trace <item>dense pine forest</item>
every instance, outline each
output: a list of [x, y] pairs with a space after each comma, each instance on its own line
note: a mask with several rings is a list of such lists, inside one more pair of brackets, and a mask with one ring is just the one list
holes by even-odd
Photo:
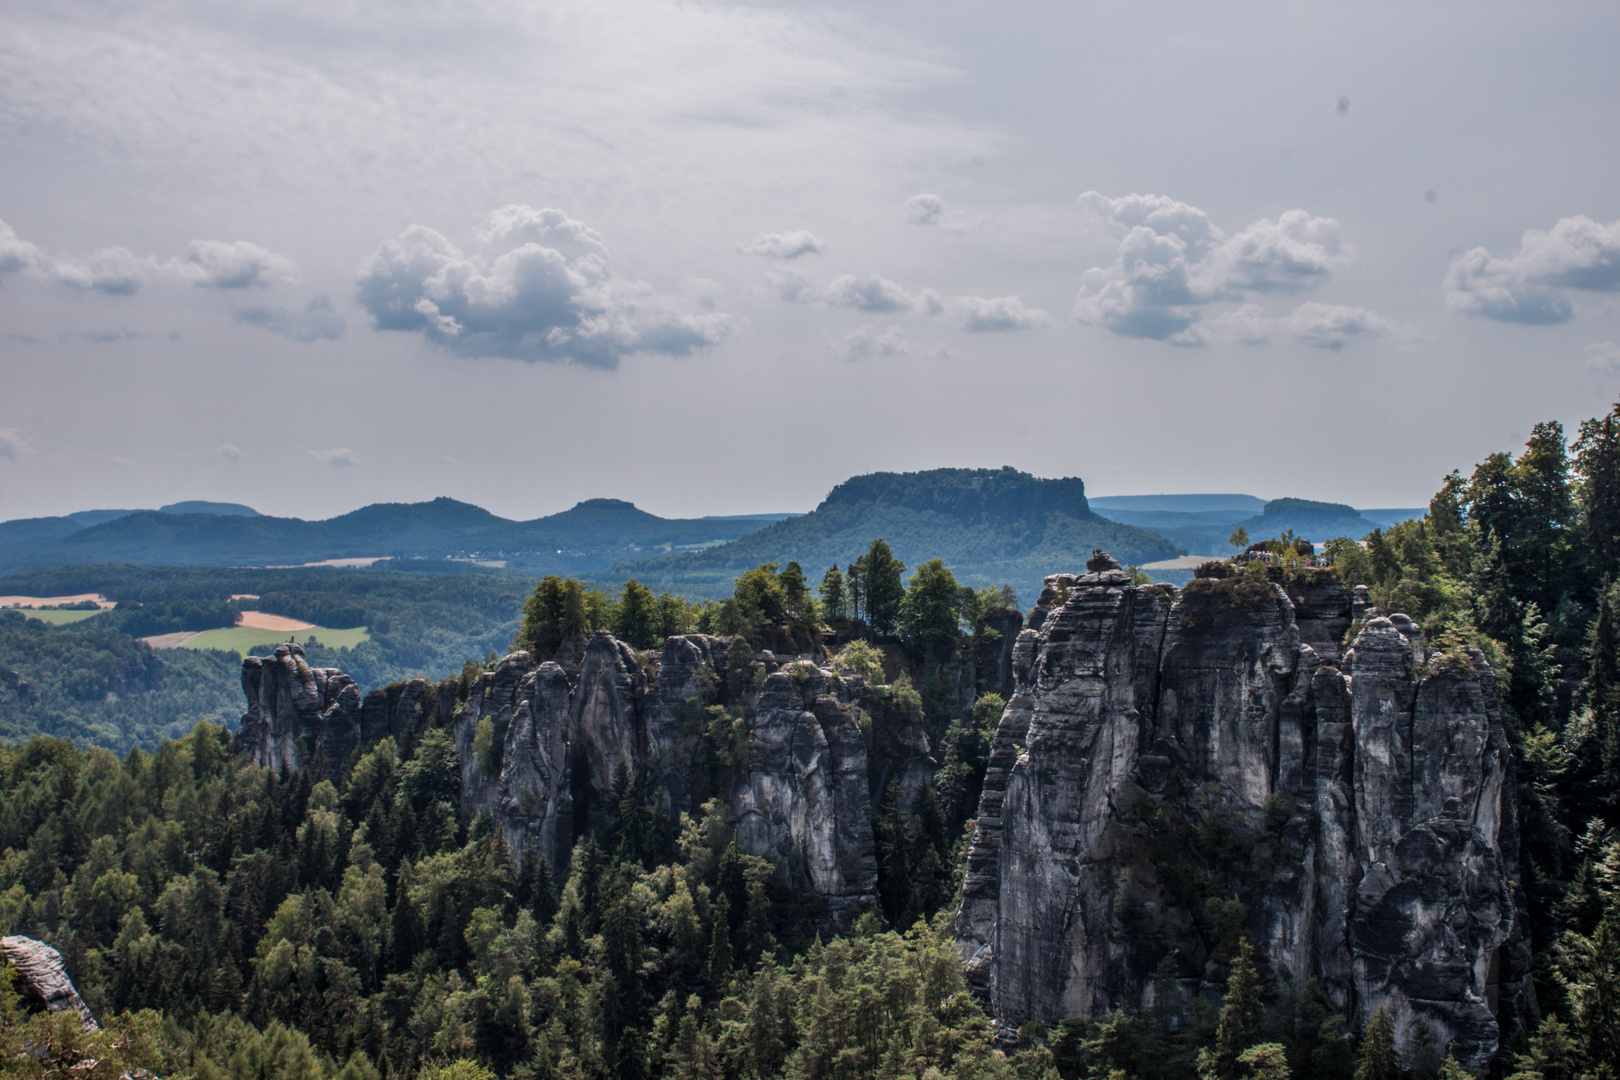
[[[1151, 1011], [998, 1029], [965, 987], [951, 925], [968, 828], [1002, 700], [988, 693], [955, 716], [939, 675], [954, 655], [976, 648], [1015, 601], [1008, 590], [962, 588], [938, 559], [907, 570], [881, 540], [854, 562], [817, 574], [769, 563], [738, 577], [730, 599], [698, 605], [629, 582], [615, 594], [548, 577], [513, 615], [519, 645], [549, 655], [599, 627], [642, 649], [670, 633], [702, 629], [784, 649], [841, 648], [840, 662], [863, 670], [895, 715], [926, 726], [940, 766], [909, 806], [891, 800], [876, 824], [881, 904], [844, 935], [819, 935], [765, 861], [743, 853], [718, 803], [669, 821], [641, 776], [621, 768], [611, 804], [583, 830], [566, 867], [508, 848], [488, 818], [459, 814], [462, 769], [446, 729], [363, 748], [337, 782], [263, 771], [232, 751], [232, 733], [215, 723], [127, 755], [41, 736], [0, 748], [0, 929], [57, 946], [86, 1001], [113, 1033], [103, 1060], [201, 1080], [539, 1080], [554, 1077], [1014, 1077], [1107, 1080], [1459, 1079], [1465, 1074], [1437, 1044], [1399, 1062], [1385, 1013], [1352, 1032], [1310, 983], [1278, 983], [1257, 967], [1251, 943], [1234, 933], [1224, 999], [1199, 1003], [1190, 1031]], [[1540, 1023], [1502, 1063], [1514, 1080], [1614, 1078], [1620, 1039], [1620, 406], [1568, 436], [1557, 423], [1538, 424], [1525, 448], [1446, 477], [1425, 518], [1327, 545], [1333, 567], [1347, 584], [1366, 584], [1380, 609], [1409, 613], [1436, 647], [1480, 646], [1494, 667], [1515, 752]], [[747, 752], [747, 713], [721, 710], [707, 731], [714, 758]], [[0, 992], [8, 1048], [42, 1044], [11, 995]], [[14, 1052], [3, 1059], [8, 1074], [39, 1076], [50, 1065]], [[466, 660], [461, 687], [497, 658]]]

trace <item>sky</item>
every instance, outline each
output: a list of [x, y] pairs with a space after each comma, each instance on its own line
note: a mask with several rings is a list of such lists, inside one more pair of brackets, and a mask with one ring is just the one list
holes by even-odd
[[522, 520], [611, 496], [667, 517], [807, 510], [846, 477], [871, 471], [1012, 465], [1040, 476], [1082, 476], [1091, 495], [1239, 491], [1380, 506], [1422, 506], [1447, 472], [1521, 445], [1538, 420], [1576, 426], [1620, 398], [1620, 6], [1465, 3], [716, 3], [621, 0], [353, 2], [349, 0], [11, 0], [0, 8], [0, 520], [212, 498], [306, 519], [446, 494]]

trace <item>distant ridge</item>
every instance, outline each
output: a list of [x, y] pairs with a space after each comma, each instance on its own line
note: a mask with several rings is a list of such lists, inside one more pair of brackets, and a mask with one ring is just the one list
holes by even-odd
[[561, 513], [523, 522], [501, 518], [482, 508], [446, 497], [420, 503], [375, 503], [321, 522], [261, 515], [242, 504], [201, 504], [238, 510], [177, 513], [161, 511], [99, 512], [113, 515], [86, 528], [75, 518], [29, 519], [0, 523], [0, 571], [50, 566], [99, 563], [236, 566], [295, 565], [334, 559], [373, 557], [420, 560], [504, 561], [510, 569], [539, 573], [593, 574], [616, 562], [710, 546], [736, 539], [771, 523], [765, 519], [664, 519], [617, 499], [588, 499]]
[[1225, 512], [1233, 511], [1251, 514], [1262, 511], [1266, 501], [1252, 495], [1232, 493], [1228, 494], [1177, 494], [1108, 496], [1090, 498], [1092, 509], [1111, 509], [1144, 512], [1149, 511], [1165, 511], [1187, 513]]

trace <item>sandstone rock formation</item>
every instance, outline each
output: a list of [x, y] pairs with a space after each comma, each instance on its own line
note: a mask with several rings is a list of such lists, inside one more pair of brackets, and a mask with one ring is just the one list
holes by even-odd
[[[356, 747], [387, 736], [402, 740], [425, 725], [444, 724], [452, 729], [461, 763], [463, 807], [471, 814], [489, 813], [515, 854], [528, 850], [563, 869], [575, 839], [611, 797], [618, 765], [645, 769], [670, 814], [697, 811], [703, 798], [715, 797], [728, 809], [742, 850], [774, 861], [790, 888], [825, 905], [825, 919], [842, 926], [874, 902], [876, 875], [865, 741], [858, 723], [859, 678], [841, 676], [805, 660], [783, 663], [767, 652], [733, 657], [730, 639], [700, 635], [671, 636], [660, 654], [640, 654], [602, 630], [589, 639], [567, 668], [515, 651], [472, 682], [459, 705], [455, 679], [436, 686], [419, 680], [360, 696], [352, 680], [337, 670], [309, 668], [297, 644], [277, 646], [275, 657], [244, 660], [243, 685], [250, 705], [238, 735], [239, 746], [265, 767], [300, 770], [319, 760], [338, 777]], [[748, 718], [744, 758], [708, 776], [703, 756], [710, 709], [740, 694]]]
[[337, 668], [310, 668], [300, 644], [277, 644], [272, 657], [247, 657], [243, 662], [242, 685], [249, 705], [238, 730], [237, 745], [263, 767], [299, 772], [317, 760], [323, 763], [326, 776], [340, 777], [353, 751], [388, 736], [402, 741], [409, 732], [428, 726], [454, 711], [456, 682], [453, 678], [437, 685], [418, 679], [369, 692], [362, 698], [354, 680]]
[[14, 987], [24, 1002], [43, 1006], [53, 1012], [71, 1010], [79, 1015], [86, 1029], [97, 1029], [98, 1025], [67, 974], [60, 954], [57, 950], [34, 939], [23, 936], [7, 936], [0, 939], [0, 948], [5, 960], [17, 969], [18, 977]]
[[1017, 687], [995, 734], [956, 925], [971, 984], [1010, 1023], [1147, 1007], [1166, 988], [1160, 964], [1168, 958], [1182, 1015], [1195, 994], [1218, 1000], [1238, 929], [1254, 939], [1272, 978], [1317, 981], [1331, 1004], [1358, 1026], [1381, 1004], [1390, 1007], [1403, 1053], [1425, 1042], [1453, 1046], [1460, 1062], [1483, 1069], [1531, 1014], [1512, 766], [1490, 669], [1480, 653], [1435, 654], [1406, 616], [1370, 617], [1340, 658], [1337, 636], [1351, 625], [1352, 596], [1326, 571], [1283, 582], [1249, 575], [1197, 578], [1179, 593], [1167, 585], [1139, 586], [1100, 552], [1081, 575], [1052, 576], [1013, 654]]

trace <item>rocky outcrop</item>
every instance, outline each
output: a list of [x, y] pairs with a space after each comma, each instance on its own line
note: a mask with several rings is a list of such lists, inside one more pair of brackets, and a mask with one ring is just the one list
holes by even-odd
[[1168, 957], [1184, 1013], [1195, 996], [1218, 999], [1239, 931], [1254, 939], [1272, 979], [1315, 979], [1332, 1005], [1358, 1026], [1381, 1004], [1392, 1010], [1402, 1051], [1452, 1044], [1460, 1062], [1483, 1069], [1533, 1013], [1518, 868], [1512, 766], [1490, 668], [1479, 653], [1437, 654], [1405, 616], [1369, 617], [1341, 658], [1337, 636], [1351, 625], [1351, 595], [1325, 572], [1275, 582], [1260, 574], [1199, 578], [1185, 588], [1134, 585], [1113, 560], [1098, 552], [1083, 575], [1054, 575], [1014, 650], [1015, 689], [993, 741], [956, 926], [971, 984], [1009, 1023], [1148, 1007], [1165, 984], [1154, 976]]
[[339, 669], [310, 668], [301, 647], [295, 643], [278, 644], [271, 657], [246, 657], [241, 680], [249, 705], [238, 730], [238, 745], [246, 748], [259, 765], [279, 771], [301, 771], [320, 755], [329, 773], [338, 774], [362, 738], [362, 699], [357, 684]]
[[34, 939], [23, 936], [7, 936], [0, 939], [0, 949], [6, 961], [16, 968], [18, 975], [14, 987], [24, 1003], [43, 1007], [53, 1012], [70, 1010], [78, 1014], [87, 1030], [97, 1030], [98, 1026], [88, 1007], [79, 995], [67, 973], [61, 955], [57, 950]]
[[514, 852], [528, 847], [562, 867], [576, 834], [611, 796], [618, 767], [643, 768], [671, 814], [696, 811], [700, 795], [714, 795], [727, 806], [743, 851], [772, 860], [792, 889], [825, 902], [832, 922], [843, 924], [873, 900], [876, 876], [866, 778], [866, 751], [850, 682], [807, 661], [783, 666], [758, 662], [763, 684], [749, 692], [746, 762], [733, 762], [715, 777], [704, 776], [709, 709], [721, 702], [731, 658], [729, 639], [696, 635], [671, 636], [656, 660], [599, 631], [588, 641], [572, 674], [551, 661], [536, 665], [526, 652], [513, 653], [475, 681], [453, 724], [463, 764], [463, 799], [472, 813], [490, 812]]
[[[358, 746], [389, 736], [401, 741], [428, 724], [451, 728], [461, 764], [463, 808], [471, 815], [488, 813], [512, 852], [544, 856], [556, 871], [565, 867], [576, 836], [604, 816], [620, 766], [644, 771], [668, 813], [697, 812], [703, 799], [716, 798], [727, 809], [743, 851], [772, 860], [790, 889], [824, 905], [824, 921], [843, 926], [874, 902], [876, 874], [865, 738], [858, 723], [862, 682], [804, 661], [782, 663], [769, 653], [732, 652], [733, 639], [687, 634], [667, 639], [661, 654], [640, 654], [603, 630], [568, 657], [569, 668], [515, 651], [472, 681], [458, 704], [456, 680], [436, 685], [419, 680], [360, 695], [350, 678], [335, 670], [309, 668], [298, 645], [279, 646], [274, 657], [244, 660], [243, 683], [249, 704], [238, 742], [261, 766], [300, 770], [319, 760], [337, 777]], [[716, 765], [711, 710], [740, 697], [746, 749]]]
[[242, 685], [249, 706], [238, 728], [237, 746], [265, 768], [298, 772], [319, 761], [326, 777], [340, 778], [356, 749], [390, 736], [401, 742], [410, 734], [453, 714], [457, 684], [452, 678], [436, 685], [419, 678], [361, 695], [355, 681], [339, 669], [309, 667], [302, 647], [295, 643], [278, 644], [270, 657], [248, 656], [243, 662]]

